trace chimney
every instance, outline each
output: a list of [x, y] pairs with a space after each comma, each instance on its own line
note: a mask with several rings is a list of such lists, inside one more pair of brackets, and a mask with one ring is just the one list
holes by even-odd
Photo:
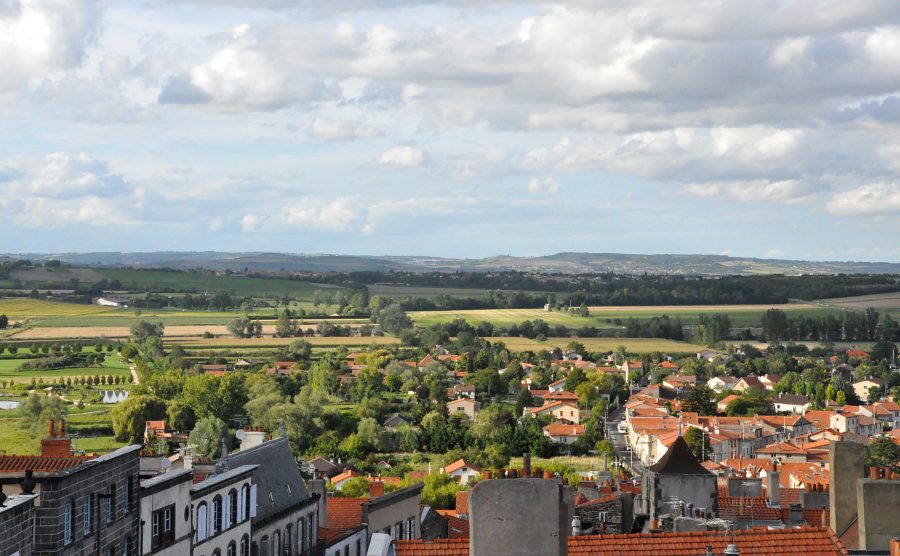
[[776, 471], [772, 471], [767, 474], [766, 481], [766, 489], [769, 506], [774, 507], [780, 507], [780, 472]]
[[739, 556], [740, 553], [737, 546], [732, 541], [726, 548], [723, 554], [726, 556]]
[[900, 538], [892, 538], [889, 542], [889, 552], [890, 556], [900, 556]]
[[50, 436], [41, 440], [41, 457], [63, 458], [72, 456], [71, 443], [71, 439], [64, 438], [64, 422], [60, 420], [60, 432], [58, 436], [55, 435], [55, 424], [53, 420], [50, 420], [49, 428], [50, 430]]
[[324, 528], [328, 528], [327, 509], [327, 494], [324, 480], [320, 479], [309, 480], [307, 484], [309, 491], [314, 494], [318, 495], [317, 509], [319, 526]]
[[48, 423], [48, 438], [54, 438], [55, 436], [55, 421], [51, 418]]
[[60, 420], [59, 425], [58, 437], [60, 438], [64, 438], [65, 436], [65, 422], [64, 420]]
[[572, 531], [571, 535], [576, 537], [581, 536], [582, 532], [581, 521], [577, 515], [572, 518]]
[[523, 453], [524, 477], [531, 477], [531, 455], [529, 450]]
[[369, 498], [376, 498], [384, 495], [385, 491], [385, 482], [379, 480], [375, 481], [369, 481]]

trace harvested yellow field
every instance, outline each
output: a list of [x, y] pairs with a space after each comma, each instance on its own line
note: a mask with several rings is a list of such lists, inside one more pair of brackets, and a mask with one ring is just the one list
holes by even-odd
[[543, 349], [550, 351], [556, 347], [563, 349], [571, 342], [576, 341], [582, 343], [589, 352], [598, 352], [613, 351], [620, 346], [625, 346], [627, 351], [631, 353], [647, 353], [656, 351], [670, 353], [696, 353], [706, 348], [700, 345], [666, 339], [646, 338], [549, 338], [543, 342], [521, 337], [493, 337], [484, 339], [493, 342], [498, 341], [503, 342], [511, 351], [530, 351], [537, 352]]
[[[258, 338], [238, 338], [228, 337], [207, 339], [198, 337], [166, 337], [166, 343], [195, 347], [247, 347], [245, 348], [286, 346], [301, 338], [272, 338], [268, 337]], [[388, 336], [380, 336], [362, 337], [358, 336], [346, 337], [324, 337], [316, 336], [302, 338], [314, 347], [350, 346], [396, 345], [400, 343], [399, 338]]]
[[0, 298], [0, 314], [5, 314], [11, 319], [23, 319], [50, 316], [75, 316], [99, 314], [111, 311], [111, 307], [65, 303], [25, 298]]
[[791, 303], [787, 304], [760, 304], [730, 305], [726, 304], [720, 305], [674, 305], [652, 306], [593, 306], [588, 308], [591, 313], [632, 313], [636, 312], [661, 313], [680, 313], [687, 312], [720, 313], [751, 312], [765, 311], [773, 308], [785, 310], [808, 309], [817, 308], [815, 304], [799, 303]]

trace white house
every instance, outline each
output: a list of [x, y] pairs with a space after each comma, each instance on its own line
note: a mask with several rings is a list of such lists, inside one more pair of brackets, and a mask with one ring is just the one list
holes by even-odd
[[460, 485], [466, 485], [471, 478], [476, 478], [481, 476], [481, 469], [476, 465], [467, 463], [464, 459], [460, 459], [452, 463], [441, 469], [441, 472], [447, 474], [457, 480]]
[[707, 382], [707, 386], [717, 392], [728, 391], [733, 390], [739, 379], [733, 376], [727, 375], [723, 376], [710, 378]]
[[550, 438], [555, 442], [561, 444], [573, 444], [584, 432], [584, 425], [577, 424], [573, 425], [569, 425], [560, 423], [551, 423], [543, 428], [544, 435]]
[[810, 407], [810, 401], [808, 397], [803, 395], [787, 394], [783, 393], [773, 399], [774, 407], [776, 412], [786, 412], [802, 414]]
[[126, 298], [111, 296], [104, 296], [96, 299], [94, 304], [101, 306], [105, 306], [121, 308], [128, 308], [132, 301]]

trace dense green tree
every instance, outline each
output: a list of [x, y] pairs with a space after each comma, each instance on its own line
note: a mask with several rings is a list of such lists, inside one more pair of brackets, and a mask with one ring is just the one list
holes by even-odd
[[213, 416], [208, 416], [202, 418], [198, 421], [188, 437], [188, 442], [192, 449], [194, 454], [207, 459], [211, 459], [218, 456], [222, 452], [223, 443], [228, 448], [230, 436], [228, 428], [225, 422], [217, 417]]
[[0, 329], [4, 329], [8, 327], [9, 321], [8, 317], [4, 314], [0, 314]]
[[151, 337], [162, 338], [164, 331], [164, 325], [160, 322], [153, 323], [144, 320], [140, 320], [131, 325], [130, 333], [133, 340], [139, 343], [143, 342]]
[[894, 442], [892, 438], [886, 435], [879, 435], [872, 440], [868, 448], [867, 461], [868, 465], [875, 465], [885, 467], [890, 467], [896, 470], [900, 470], [900, 447]]
[[132, 443], [142, 442], [146, 420], [154, 420], [166, 418], [166, 406], [164, 401], [156, 397], [144, 395], [131, 395], [113, 408], [111, 415], [114, 434], [118, 441]]
[[689, 390], [687, 394], [682, 401], [682, 407], [685, 412], [695, 412], [704, 416], [715, 415], [717, 411], [713, 390], [704, 384], [699, 384]]
[[709, 437], [707, 433], [696, 427], [687, 427], [683, 434], [684, 440], [695, 456], [701, 462], [711, 457], [711, 451]]
[[31, 392], [22, 404], [20, 408], [20, 426], [28, 430], [32, 436], [38, 436], [44, 428], [50, 419], [57, 420], [63, 419], [66, 415], [67, 411], [64, 402], [57, 396], [45, 396], [41, 395], [36, 392]]
[[275, 336], [283, 338], [297, 336], [299, 331], [299, 327], [297, 323], [289, 309], [286, 309], [277, 316], [275, 327]]

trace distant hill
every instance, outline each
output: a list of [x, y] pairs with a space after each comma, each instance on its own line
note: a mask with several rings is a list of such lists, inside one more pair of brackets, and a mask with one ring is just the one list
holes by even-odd
[[302, 271], [320, 272], [385, 271], [515, 271], [568, 274], [606, 272], [631, 274], [724, 275], [771, 274], [900, 274], [900, 263], [840, 261], [806, 261], [702, 255], [587, 253], [568, 252], [536, 257], [497, 256], [478, 259], [459, 259], [423, 256], [364, 256], [313, 254], [292, 254], [257, 252], [239, 253], [213, 252], [147, 252], [139, 253], [95, 252], [96, 253], [8, 254], [7, 258], [25, 258], [38, 261], [55, 260], [78, 266], [154, 268], [229, 270]]

